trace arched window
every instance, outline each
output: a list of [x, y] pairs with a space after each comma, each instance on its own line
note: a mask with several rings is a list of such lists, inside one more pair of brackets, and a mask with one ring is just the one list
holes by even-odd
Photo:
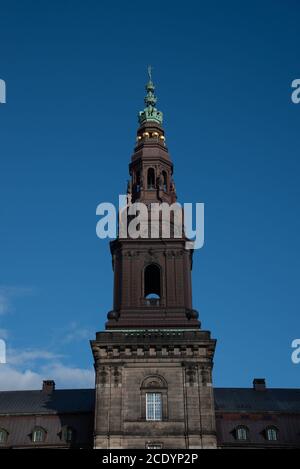
[[142, 382], [141, 388], [142, 418], [148, 421], [157, 421], [166, 420], [167, 416], [167, 384], [165, 380], [160, 376], [157, 375], [153, 376], [149, 376]]
[[8, 437], [8, 433], [5, 429], [1, 428], [0, 429], [0, 444], [5, 444], [7, 441]]
[[163, 189], [166, 193], [167, 189], [167, 175], [166, 171], [162, 171], [163, 183]]
[[161, 295], [161, 275], [160, 268], [158, 265], [154, 264], [150, 264], [145, 268], [144, 275], [144, 297], [147, 299], [160, 299]]
[[249, 431], [247, 427], [243, 426], [240, 426], [235, 429], [236, 439], [240, 441], [244, 441], [248, 440], [249, 435]]
[[140, 171], [137, 171], [136, 174], [136, 191], [139, 192], [140, 190], [140, 183], [141, 185], [140, 176]]
[[155, 173], [153, 168], [149, 168], [147, 174], [147, 188], [150, 189], [155, 189]]
[[35, 443], [40, 443], [45, 441], [46, 437], [46, 430], [41, 427], [37, 427], [33, 429], [32, 434], [32, 441]]
[[267, 440], [270, 441], [277, 441], [278, 439], [278, 429], [275, 427], [267, 427], [265, 431]]

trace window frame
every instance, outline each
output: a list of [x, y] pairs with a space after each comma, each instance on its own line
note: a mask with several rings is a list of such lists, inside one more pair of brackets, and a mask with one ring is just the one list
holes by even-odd
[[[163, 404], [162, 394], [161, 392], [153, 391], [149, 391], [151, 392], [146, 392], [146, 421], [162, 421], [163, 413], [163, 408], [162, 410]], [[150, 402], [150, 396], [151, 397], [151, 401], [153, 402]], [[150, 410], [149, 408], [150, 405]]]
[[8, 439], [9, 433], [5, 428], [0, 428], [0, 434], [4, 435], [4, 438], [2, 442], [0, 438], [0, 445], [4, 445], [6, 444]]
[[164, 170], [162, 171], [163, 183], [163, 188], [164, 192], [167, 192], [168, 190], [168, 175], [166, 170]]
[[147, 190], [155, 190], [156, 180], [155, 182], [156, 174], [155, 170], [153, 167], [149, 167], [148, 169], [147, 167]]
[[[46, 434], [47, 434], [46, 430], [42, 427], [38, 427], [40, 426], [36, 427], [32, 430], [31, 439], [33, 443], [37, 444], [44, 443], [46, 439]], [[38, 432], [40, 432], [42, 437], [41, 439], [36, 439], [36, 434], [37, 436]]]
[[[236, 436], [236, 440], [241, 442], [248, 441], [249, 439], [249, 428], [243, 425], [239, 425], [241, 426], [236, 427], [235, 432]], [[241, 437], [239, 436], [245, 436], [245, 438]]]
[[[73, 426], [68, 425], [64, 425], [61, 430], [61, 438], [65, 443], [70, 444], [75, 442], [76, 438], [76, 431]], [[69, 434], [72, 437], [70, 438], [69, 439]]]
[[[272, 442], [277, 442], [279, 438], [278, 439], [279, 432], [278, 428], [273, 426], [270, 426], [265, 429], [265, 433], [267, 441]], [[272, 435], [272, 437], [271, 438], [268, 436]], [[273, 435], [275, 435], [275, 438], [273, 438]]]
[[159, 442], [147, 442], [145, 446], [146, 449], [163, 449], [163, 444]]
[[146, 393], [161, 393], [161, 420], [159, 421], [164, 421], [168, 420], [168, 386], [166, 380], [162, 376], [158, 375], [149, 375], [144, 378], [141, 384], [140, 391], [140, 418], [142, 421], [155, 422], [155, 420], [147, 420], [147, 404]]

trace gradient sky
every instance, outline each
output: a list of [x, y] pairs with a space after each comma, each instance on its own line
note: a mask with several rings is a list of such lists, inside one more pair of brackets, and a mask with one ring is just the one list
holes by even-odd
[[135, 1], [6, 1], [0, 0], [0, 77], [7, 82], [7, 104], [0, 106], [0, 336], [7, 339], [8, 364], [0, 366], [0, 389], [39, 387], [41, 378], [55, 378], [59, 387], [87, 387], [93, 384], [92, 359], [89, 343], [96, 331], [103, 329], [106, 315], [112, 306], [112, 272], [108, 241], [99, 240], [95, 233], [97, 204], [104, 201], [116, 202], [118, 194], [125, 192], [130, 157], [134, 147], [138, 111], [142, 109], [147, 64], [152, 63], [159, 108], [163, 111], [167, 142], [175, 167], [174, 175], [180, 202], [205, 202], [205, 247], [195, 253], [193, 273], [193, 306], [199, 310], [203, 328], [211, 330], [218, 343], [215, 357], [214, 382], [217, 386], [251, 386], [253, 377], [265, 377], [271, 387], [298, 387], [300, 380], [300, 366], [291, 363], [291, 341], [300, 337], [299, 299], [299, 275], [300, 261], [299, 238], [300, 169], [299, 140], [300, 106], [291, 103], [291, 82], [300, 76], [299, 48], [300, 38], [300, 4], [297, 0], [233, 1], [141, 2]]

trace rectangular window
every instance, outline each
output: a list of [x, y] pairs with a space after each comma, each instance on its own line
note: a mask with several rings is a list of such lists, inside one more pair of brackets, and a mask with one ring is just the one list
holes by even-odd
[[162, 449], [162, 444], [158, 444], [154, 443], [154, 444], [151, 443], [146, 445], [146, 449]]
[[146, 393], [146, 420], [151, 421], [157, 421], [162, 420], [162, 403], [161, 394], [159, 393]]

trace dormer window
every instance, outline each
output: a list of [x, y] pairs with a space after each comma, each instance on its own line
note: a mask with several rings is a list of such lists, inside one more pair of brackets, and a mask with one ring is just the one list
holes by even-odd
[[277, 441], [278, 439], [278, 429], [275, 427], [268, 427], [265, 431], [266, 435], [266, 439], [269, 441]]
[[41, 443], [45, 441], [46, 437], [46, 431], [41, 427], [37, 427], [33, 430], [32, 435], [32, 441], [35, 443]]
[[4, 429], [0, 428], [0, 446], [2, 443], [2, 445], [6, 443], [8, 438], [8, 432]]
[[70, 443], [74, 442], [76, 436], [75, 431], [72, 427], [68, 426], [64, 426], [62, 429], [61, 436], [62, 434], [62, 438], [65, 442]]
[[249, 436], [249, 430], [247, 427], [243, 426], [240, 426], [235, 429], [235, 431], [236, 439], [239, 441], [247, 441]]

